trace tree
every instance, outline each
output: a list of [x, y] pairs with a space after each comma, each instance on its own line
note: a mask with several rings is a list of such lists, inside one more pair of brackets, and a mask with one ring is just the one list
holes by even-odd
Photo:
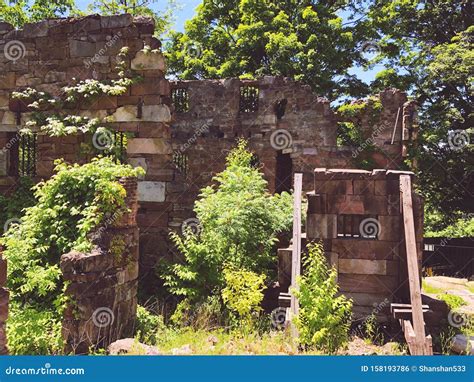
[[103, 15], [114, 15], [126, 13], [136, 16], [148, 16], [153, 18], [155, 22], [155, 33], [159, 35], [165, 32], [171, 24], [173, 11], [177, 8], [174, 0], [168, 0], [168, 8], [163, 12], [154, 11], [151, 7], [151, 5], [157, 3], [159, 0], [94, 0], [92, 4], [89, 5], [88, 10], [91, 12], [97, 12]]
[[213, 178], [214, 186], [209, 186], [202, 189], [199, 199], [195, 204], [196, 220], [189, 224], [190, 228], [194, 226], [194, 232], [185, 229], [183, 237], [173, 232], [171, 236], [183, 260], [173, 264], [166, 264], [163, 276], [166, 285], [174, 295], [185, 297], [193, 302], [199, 302], [210, 295], [220, 296], [225, 285], [224, 268], [245, 270], [268, 276], [274, 264], [275, 246], [278, 234], [291, 226], [292, 218], [292, 198], [287, 192], [277, 196], [269, 194], [266, 188], [267, 184], [260, 170], [252, 166], [252, 153], [246, 150], [246, 142], [242, 141], [227, 157], [225, 170]]
[[7, 22], [18, 28], [26, 23], [39, 21], [50, 18], [55, 18], [67, 15], [68, 14], [75, 14], [79, 13], [74, 0], [37, 0], [33, 1], [21, 0], [0, 0], [0, 20]]
[[332, 98], [344, 91], [354, 95], [367, 92], [364, 84], [346, 72], [361, 55], [357, 48], [365, 32], [363, 25], [359, 23], [344, 25], [343, 20], [339, 13], [345, 9], [346, 1], [274, 0], [204, 0], [197, 10], [197, 15], [185, 24], [185, 33], [173, 33], [167, 55], [169, 71], [183, 79], [237, 77], [242, 76], [251, 77], [265, 75], [279, 75], [288, 76], [309, 84], [319, 94], [328, 96]]
[[[413, 168], [418, 171], [420, 182], [420, 190], [425, 197], [429, 213], [439, 209], [444, 217], [436, 220], [438, 225], [430, 228], [441, 229], [464, 214], [474, 211], [473, 147], [470, 143], [473, 123], [473, 96], [474, 62], [473, 45], [474, 39], [473, 14], [473, 3], [468, 0], [445, 0], [439, 1], [417, 0], [381, 0], [371, 2], [364, 10], [367, 14], [374, 31], [378, 33], [381, 54], [379, 58], [385, 62], [387, 69], [379, 73], [373, 84], [375, 88], [383, 88], [393, 86], [409, 91], [419, 105], [419, 123], [420, 133], [417, 148], [410, 151], [411, 161], [418, 165]], [[358, 3], [367, 3], [363, 0]]]

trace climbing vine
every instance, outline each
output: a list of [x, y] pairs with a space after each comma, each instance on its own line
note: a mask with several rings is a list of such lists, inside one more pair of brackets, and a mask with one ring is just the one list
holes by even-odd
[[374, 144], [374, 139], [378, 133], [374, 131], [371, 136], [367, 136], [367, 132], [363, 131], [363, 122], [372, 127], [379, 121], [382, 108], [381, 101], [376, 97], [369, 97], [367, 100], [344, 104], [339, 107], [337, 111], [343, 121], [338, 123], [338, 127], [337, 142], [338, 146], [347, 146], [357, 148], [356, 152], [352, 155], [355, 167], [366, 169], [373, 169], [374, 165], [372, 157], [374, 153], [378, 151], [377, 147]]
[[12, 93], [12, 98], [23, 102], [31, 112], [31, 118], [20, 132], [24, 134], [30, 134], [35, 128], [51, 136], [62, 136], [80, 133], [94, 133], [100, 129], [106, 129], [98, 118], [91, 118], [84, 116], [73, 115], [63, 112], [64, 109], [70, 109], [78, 103], [82, 105], [103, 96], [118, 96], [126, 93], [130, 86], [143, 79], [133, 71], [127, 68], [128, 47], [123, 47], [118, 54], [118, 62], [116, 68], [119, 78], [114, 80], [106, 81], [100, 81], [93, 79], [83, 80], [72, 86], [63, 87], [59, 97], [55, 97], [48, 93], [31, 88], [26, 89]]
[[[36, 204], [26, 209], [19, 225], [12, 225], [0, 242], [5, 247], [4, 255], [8, 261], [8, 286], [11, 291], [11, 304], [18, 314], [9, 318], [8, 324], [11, 329], [9, 335], [19, 347], [12, 352], [29, 346], [18, 338], [24, 330], [33, 330], [34, 322], [29, 323], [22, 314], [28, 312], [34, 315], [49, 313], [50, 318], [57, 321], [61, 320], [61, 312], [65, 302], [64, 290], [65, 286], [61, 276], [59, 265], [61, 255], [73, 249], [84, 252], [92, 249], [93, 245], [89, 236], [101, 225], [110, 224], [109, 220], [119, 218], [126, 210], [125, 202], [126, 190], [116, 179], [123, 177], [143, 175], [143, 170], [139, 168], [135, 169], [128, 165], [117, 164], [113, 159], [106, 157], [93, 159], [91, 163], [83, 165], [69, 165], [61, 161], [57, 161], [54, 175], [50, 179], [35, 186], [34, 191]], [[46, 351], [45, 349], [37, 349], [31, 345], [29, 354]]]

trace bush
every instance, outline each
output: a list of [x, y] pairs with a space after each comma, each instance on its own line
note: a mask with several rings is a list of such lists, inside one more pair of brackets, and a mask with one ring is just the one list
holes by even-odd
[[311, 348], [330, 353], [335, 352], [347, 343], [351, 319], [352, 301], [343, 296], [338, 296], [337, 271], [334, 267], [329, 270], [321, 245], [313, 243], [308, 245], [308, 254], [303, 263], [304, 274], [298, 279], [299, 291], [294, 291], [299, 300], [300, 309], [294, 323], [299, 331], [299, 340], [301, 345], [306, 348]]
[[26, 306], [20, 306], [17, 302], [13, 301], [9, 307], [9, 317], [7, 322], [8, 345], [10, 354], [17, 355], [52, 355], [61, 353], [63, 346], [61, 332], [62, 325], [59, 317], [54, 311], [43, 309], [42, 310]]
[[[8, 273], [7, 284], [11, 292], [12, 305], [18, 308], [17, 313], [10, 314], [9, 320], [11, 328], [8, 333], [9, 337], [16, 338], [20, 341], [35, 341], [35, 337], [24, 335], [24, 333], [35, 334], [37, 329], [35, 321], [14, 316], [19, 312], [31, 313], [35, 317], [44, 318], [48, 313], [54, 322], [60, 321], [65, 301], [63, 291], [66, 286], [62, 280], [59, 265], [61, 255], [71, 250], [88, 251], [93, 247], [89, 237], [91, 232], [112, 217], [117, 218], [125, 211], [125, 201], [126, 191], [117, 181], [118, 177], [135, 176], [141, 173], [141, 169], [136, 169], [116, 163], [110, 158], [100, 158], [84, 165], [67, 165], [59, 160], [52, 178], [35, 186], [36, 204], [25, 209], [20, 225], [12, 225], [1, 240], [1, 244], [5, 246], [4, 254], [8, 262]], [[16, 349], [26, 349], [30, 345], [17, 343]], [[39, 350], [44, 350], [46, 346], [40, 346]], [[27, 328], [29, 321], [32, 327]]]
[[198, 235], [188, 231], [182, 236], [172, 232], [171, 236], [177, 248], [184, 255], [184, 261], [179, 264], [167, 264], [162, 274], [166, 285], [173, 294], [185, 297], [193, 301], [201, 301], [211, 295], [220, 296], [225, 284], [223, 268], [227, 266], [237, 269], [245, 269], [252, 272], [263, 273], [268, 276], [273, 265], [278, 234], [291, 226], [292, 218], [292, 199], [290, 194], [272, 195], [267, 192], [267, 184], [261, 172], [252, 165], [253, 154], [247, 150], [245, 141], [240, 141], [238, 145], [227, 157], [225, 170], [213, 178], [215, 185], [204, 188], [194, 207], [199, 224]]
[[136, 329], [137, 337], [140, 342], [153, 345], [156, 344], [159, 333], [164, 330], [165, 326], [164, 321], [162, 316], [154, 314], [141, 305], [137, 305]]
[[224, 276], [226, 285], [222, 292], [222, 297], [224, 302], [228, 309], [242, 321], [242, 325], [247, 328], [251, 328], [252, 317], [262, 310], [260, 306], [263, 299], [263, 294], [265, 275], [259, 275], [253, 272], [244, 270], [224, 268]]
[[457, 309], [463, 306], [467, 305], [467, 303], [461, 296], [443, 293], [437, 295], [437, 298], [446, 302], [446, 303], [452, 311], [453, 310]]

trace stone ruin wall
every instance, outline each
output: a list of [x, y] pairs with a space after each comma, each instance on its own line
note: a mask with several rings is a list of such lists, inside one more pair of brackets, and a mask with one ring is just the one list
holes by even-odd
[[[233, 79], [219, 80], [200, 80], [171, 82], [171, 89], [186, 89], [189, 97], [189, 110], [185, 112], [175, 112], [171, 128], [173, 149], [185, 153], [189, 164], [187, 180], [191, 188], [197, 189], [210, 183], [212, 174], [223, 169], [226, 155], [238, 137], [247, 138], [268, 181], [271, 192], [275, 190], [277, 174], [277, 158], [279, 154], [287, 154], [291, 157], [292, 165], [291, 175], [301, 171], [304, 175], [304, 189], [309, 191], [312, 187], [314, 167], [349, 168], [354, 166], [355, 147], [337, 147], [337, 123], [341, 118], [331, 110], [329, 101], [314, 94], [309, 87], [287, 78], [267, 76], [255, 81]], [[361, 123], [365, 135], [372, 138], [375, 144], [381, 151], [373, 157], [378, 167], [397, 169], [402, 162], [402, 113], [407, 99], [405, 93], [391, 89], [380, 93], [382, 108], [379, 119], [372, 123], [366, 115], [361, 116]], [[258, 110], [254, 112], [239, 112], [240, 87], [253, 86], [259, 89]], [[283, 100], [286, 105], [284, 115], [279, 118], [275, 110], [278, 103]], [[397, 126], [393, 145], [390, 140], [396, 122]], [[281, 130], [287, 131], [286, 137], [277, 133]]]
[[[342, 168], [353, 167], [353, 148], [338, 147], [336, 141], [338, 116], [331, 110], [329, 101], [313, 94], [309, 87], [285, 78], [267, 77], [254, 81], [236, 79], [170, 82], [165, 77], [165, 61], [160, 50], [160, 42], [152, 36], [154, 27], [151, 18], [133, 18], [129, 15], [103, 17], [94, 15], [82, 18], [50, 20], [26, 25], [23, 30], [16, 31], [8, 24], [0, 22], [0, 51], [4, 51], [7, 44], [18, 41], [25, 47], [24, 54], [14, 61], [0, 54], [0, 148], [0, 192], [8, 194], [14, 191], [18, 175], [19, 130], [30, 118], [30, 110], [18, 109], [11, 100], [11, 92], [31, 87], [57, 95], [63, 87], [77, 80], [92, 78], [102, 80], [118, 78], [114, 69], [118, 52], [125, 46], [129, 47], [129, 66], [143, 77], [143, 82], [131, 86], [125, 95], [101, 98], [90, 104], [79, 105], [70, 113], [101, 119], [112, 118], [106, 125], [112, 131], [130, 133], [126, 154], [129, 164], [143, 166], [147, 173], [138, 183], [138, 207], [137, 222], [140, 231], [140, 287], [151, 293], [157, 285], [154, 269], [158, 259], [171, 251], [168, 238], [170, 229], [180, 229], [183, 221], [193, 216], [193, 203], [201, 187], [210, 183], [212, 175], [223, 169], [225, 156], [234, 145], [238, 137], [245, 137], [255, 152], [272, 192], [277, 188], [276, 178], [287, 178], [296, 172], [304, 172], [305, 191], [312, 190], [313, 172], [315, 167]], [[377, 132], [376, 144], [382, 151], [375, 160], [381, 168], [396, 168], [401, 162], [402, 144], [407, 130], [403, 124], [413, 115], [405, 106], [406, 95], [396, 90], [387, 90], [379, 94], [383, 108], [379, 119], [369, 127], [367, 119], [362, 118], [366, 133]], [[38, 133], [36, 159], [36, 180], [51, 177], [54, 159], [83, 163], [90, 158], [82, 150], [83, 145], [92, 141], [90, 134], [55, 138]], [[240, 87], [250, 85], [259, 88], [258, 110], [253, 112], [239, 111]], [[189, 111], [179, 113], [172, 105], [172, 90], [185, 87], [189, 95]], [[176, 152], [187, 157], [188, 168], [185, 174], [173, 164], [172, 156]], [[290, 173], [286, 167], [281, 176], [277, 158], [282, 155], [291, 158]], [[276, 146], [272, 144], [272, 135], [277, 131], [286, 131], [291, 143], [287, 145], [275, 136]], [[146, 45], [159, 51], [146, 55], [140, 51]], [[277, 112], [276, 105], [285, 99], [284, 114]], [[389, 144], [395, 123], [397, 128], [393, 145]]]
[[[148, 18], [133, 18], [129, 15], [103, 17], [95, 15], [77, 19], [59, 19], [24, 25], [24, 30], [13, 30], [10, 24], [0, 23], [0, 52], [10, 43], [25, 49], [16, 60], [9, 59], [5, 54], [0, 55], [0, 145], [3, 149], [0, 153], [0, 192], [7, 194], [14, 192], [18, 176], [18, 147], [20, 143], [19, 130], [30, 118], [31, 112], [22, 105], [18, 114], [18, 107], [11, 97], [11, 93], [29, 87], [58, 96], [62, 87], [74, 84], [78, 80], [90, 79], [107, 80], [119, 78], [116, 69], [117, 55], [122, 47], [129, 47], [127, 65], [144, 79], [140, 82], [132, 85], [126, 93], [120, 96], [101, 97], [89, 103], [77, 104], [71, 114], [114, 121], [106, 124], [110, 131], [130, 133], [126, 155], [130, 164], [144, 166], [147, 170], [146, 175], [138, 183], [138, 196], [140, 203], [138, 214], [138, 223], [144, 238], [153, 237], [152, 247], [155, 254], [166, 252], [166, 241], [173, 189], [170, 185], [175, 179], [175, 169], [171, 162], [171, 151], [169, 125], [171, 118], [168, 80], [164, 79], [165, 65], [163, 55], [159, 50], [161, 43], [152, 36], [154, 31], [153, 21]], [[38, 132], [36, 148], [36, 182], [52, 175], [54, 159], [61, 158], [69, 162], [85, 163], [91, 156], [84, 152], [84, 144], [91, 144], [93, 137], [89, 135], [76, 135], [57, 138], [47, 136]], [[140, 268], [151, 273], [155, 260], [142, 256]], [[147, 54], [141, 52], [145, 45], [158, 50]]]
[[118, 219], [113, 215], [100, 227], [92, 234], [92, 241], [95, 246], [91, 253], [80, 253], [75, 250], [61, 256], [60, 266], [65, 281], [69, 283], [64, 294], [68, 297], [68, 304], [63, 317], [62, 333], [65, 343], [65, 349], [66, 353], [87, 354], [91, 348], [106, 348], [110, 344], [118, 339], [129, 337], [133, 337], [136, 317], [138, 284], [139, 234], [136, 218], [138, 206], [137, 195], [137, 181], [133, 178], [121, 178], [119, 182], [127, 192], [125, 204], [129, 211]]

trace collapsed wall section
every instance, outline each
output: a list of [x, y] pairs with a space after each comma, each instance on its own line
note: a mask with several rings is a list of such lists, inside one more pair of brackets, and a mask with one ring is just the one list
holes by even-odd
[[64, 279], [68, 285], [65, 292], [68, 302], [64, 313], [62, 330], [66, 353], [83, 354], [88, 353], [91, 349], [106, 348], [111, 343], [119, 339], [133, 336], [136, 317], [137, 301], [139, 248], [138, 243], [138, 228], [136, 223], [137, 201], [137, 183], [135, 178], [123, 178], [118, 181], [128, 193], [125, 202], [129, 211], [120, 217], [110, 216], [91, 236], [96, 247], [89, 253], [81, 253], [73, 251], [62, 256], [60, 264]]

